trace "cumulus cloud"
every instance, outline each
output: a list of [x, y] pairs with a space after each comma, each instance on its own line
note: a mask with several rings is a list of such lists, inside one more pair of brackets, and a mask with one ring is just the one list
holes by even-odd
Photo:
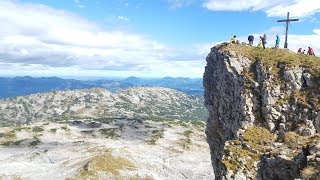
[[286, 12], [291, 12], [293, 16], [302, 17], [310, 16], [320, 12], [320, 2], [317, 0], [230, 0], [227, 2], [224, 0], [207, 0], [203, 3], [203, 7], [204, 7], [210, 10], [219, 11], [240, 11], [244, 10], [255, 11], [262, 10], [266, 12], [268, 16], [273, 17], [282, 17], [286, 15]]
[[298, 0], [300, 1], [296, 1], [289, 3], [282, 3], [272, 7], [271, 8], [266, 10], [267, 15], [273, 17], [285, 16], [286, 12], [291, 12], [292, 15], [298, 17], [304, 17], [313, 15], [320, 12], [320, 2], [317, 0]]
[[[87, 71], [103, 70], [124, 71], [151, 71], [162, 70], [157, 67], [168, 68], [166, 67], [173, 67], [172, 71], [180, 72], [175, 65], [180, 64], [184, 61], [183, 71], [188, 71], [193, 68], [194, 64], [199, 61], [203, 61], [201, 56], [195, 56], [192, 52], [188, 50], [172, 48], [151, 39], [147, 36], [119, 31], [107, 31], [102, 29], [94, 23], [69, 12], [55, 9], [44, 5], [25, 3], [19, 3], [18, 1], [2, 0], [0, 3], [0, 21], [2, 24], [0, 30], [0, 63], [7, 64], [14, 64], [15, 70], [24, 64], [24, 70], [26, 65], [38, 68], [45, 66], [47, 70], [62, 69], [66, 68]], [[118, 17], [123, 20], [130, 20], [125, 17]], [[167, 72], [167, 70], [163, 70], [160, 72]]]

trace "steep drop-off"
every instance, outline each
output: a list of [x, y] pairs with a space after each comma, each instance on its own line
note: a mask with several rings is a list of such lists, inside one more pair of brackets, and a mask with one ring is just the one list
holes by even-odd
[[320, 167], [320, 112], [320, 58], [299, 54], [295, 54], [285, 50], [273, 49], [264, 50], [260, 48], [237, 45], [221, 44], [212, 48], [210, 53], [207, 57], [207, 64], [204, 75], [205, 105], [209, 112], [209, 117], [206, 130], [207, 140], [210, 146], [212, 163], [215, 173], [216, 179], [293, 179], [297, 178], [312, 179], [319, 177]]

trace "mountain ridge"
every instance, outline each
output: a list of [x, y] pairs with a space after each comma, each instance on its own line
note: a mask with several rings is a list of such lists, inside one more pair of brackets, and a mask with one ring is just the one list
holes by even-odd
[[58, 90], [74, 90], [79, 89], [100, 88], [104, 88], [110, 91], [115, 92], [119, 90], [126, 89], [130, 87], [141, 86], [145, 86], [150, 87], [154, 86], [159, 87], [163, 87], [175, 89], [186, 93], [192, 95], [203, 95], [203, 88], [201, 79], [180, 78], [169, 78], [169, 77], [158, 79], [146, 79], [134, 77], [132, 76], [128, 78], [121, 80], [99, 79], [101, 80], [87, 80], [65, 79], [57, 77], [46, 77], [36, 78], [28, 76], [22, 77], [14, 77], [12, 78], [0, 77], [0, 98], [4, 98], [11, 97], [28, 95], [38, 93], [48, 92]]
[[203, 98], [199, 97], [191, 96], [173, 89], [157, 87], [134, 87], [124, 90], [118, 91], [117, 93], [113, 93], [101, 88], [78, 90], [54, 91], [55, 92], [40, 93], [27, 96], [22, 96], [0, 100], [0, 115], [1, 123], [28, 123], [42, 120], [76, 116], [95, 118], [147, 118], [193, 120], [205, 120], [206, 116], [206, 111], [203, 105]]

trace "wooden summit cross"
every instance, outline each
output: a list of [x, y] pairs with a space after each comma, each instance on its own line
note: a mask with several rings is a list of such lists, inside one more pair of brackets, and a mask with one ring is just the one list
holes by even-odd
[[290, 21], [299, 21], [299, 19], [290, 19], [289, 16], [289, 11], [287, 14], [287, 19], [283, 20], [279, 20], [276, 22], [286, 22], [286, 32], [285, 41], [284, 48], [287, 48], [288, 46], [287, 42], [288, 30], [288, 26]]

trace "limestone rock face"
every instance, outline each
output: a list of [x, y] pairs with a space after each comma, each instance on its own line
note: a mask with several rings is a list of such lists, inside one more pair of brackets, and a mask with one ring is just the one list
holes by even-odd
[[[298, 64], [291, 63], [291, 57], [303, 58], [308, 56], [298, 55], [292, 55], [289, 51], [270, 49], [264, 51], [260, 49], [238, 45], [221, 44], [212, 48], [207, 58], [207, 65], [205, 69], [203, 84], [205, 88], [205, 105], [209, 112], [206, 131], [208, 142], [210, 146], [212, 163], [217, 179], [252, 179], [268, 179], [277, 178], [284, 179], [301, 178], [302, 170], [309, 162], [307, 150], [311, 142], [316, 142], [320, 141], [319, 135], [320, 129], [320, 71], [313, 71], [311, 66], [305, 66], [297, 59]], [[270, 136], [264, 136], [270, 140], [259, 139], [258, 134], [262, 130], [258, 128], [263, 128], [266, 132], [270, 132]], [[294, 147], [288, 139], [289, 135], [302, 139]], [[288, 171], [275, 170], [283, 167], [290, 167]], [[258, 133], [249, 134], [255, 130]], [[288, 137], [285, 143], [284, 137]]]

